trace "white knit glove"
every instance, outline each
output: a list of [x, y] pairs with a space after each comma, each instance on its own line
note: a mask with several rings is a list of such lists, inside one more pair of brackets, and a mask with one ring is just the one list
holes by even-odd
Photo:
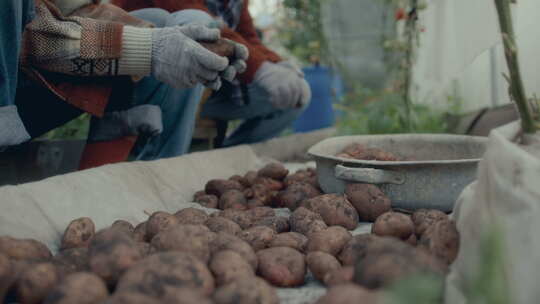
[[296, 72], [292, 72], [291, 68], [282, 66], [282, 65], [269, 62], [264, 62], [255, 75], [253, 86], [263, 90], [270, 95], [270, 101], [274, 107], [278, 109], [301, 108], [307, 106], [311, 99], [311, 90], [308, 84], [302, 76]]
[[205, 26], [193, 24], [194, 25], [169, 27], [155, 30], [152, 35], [152, 73], [158, 80], [168, 84], [176, 88], [188, 88], [200, 83], [214, 90], [218, 90], [221, 86], [221, 80], [219, 73], [225, 71], [229, 64], [229, 59], [219, 56], [203, 47], [194, 40], [201, 41], [214, 42], [220, 38], [220, 29], [211, 29]]
[[233, 56], [234, 59], [230, 66], [221, 74], [222, 78], [230, 82], [231, 82], [235, 79], [237, 75], [243, 73], [247, 68], [246, 60], [247, 60], [249, 56], [249, 52], [247, 48], [243, 45], [239, 43], [232, 41], [233, 40], [223, 39], [234, 45], [235, 49], [235, 52]]
[[30, 140], [30, 136], [27, 131], [24, 125], [19, 116], [16, 106], [12, 105], [10, 106], [6, 106], [0, 107], [0, 148], [17, 145], [29, 140]]

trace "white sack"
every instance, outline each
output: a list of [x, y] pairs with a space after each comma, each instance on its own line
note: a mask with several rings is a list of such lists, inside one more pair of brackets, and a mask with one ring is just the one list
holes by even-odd
[[453, 213], [461, 236], [460, 252], [447, 280], [446, 303], [457, 304], [466, 303], [463, 285], [473, 279], [477, 268], [481, 263], [480, 251], [481, 240], [495, 225], [499, 225], [504, 234], [503, 239], [503, 254], [506, 258], [503, 271], [505, 273], [510, 295], [510, 303], [517, 304], [540, 303], [540, 289], [537, 284], [540, 280], [540, 243], [536, 234], [540, 229], [540, 146], [528, 146], [526, 150], [522, 147], [513, 143], [520, 130], [518, 122], [496, 129], [491, 133], [487, 151], [479, 166], [478, 181], [464, 190]]

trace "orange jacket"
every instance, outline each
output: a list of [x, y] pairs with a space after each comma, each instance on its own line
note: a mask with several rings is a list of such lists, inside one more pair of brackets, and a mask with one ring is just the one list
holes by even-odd
[[[239, 78], [243, 83], [250, 83], [253, 79], [255, 74], [264, 61], [278, 62], [282, 59], [275, 53], [263, 45], [257, 34], [252, 18], [249, 12], [249, 0], [245, 0], [243, 9], [241, 15], [239, 24], [236, 30], [228, 28], [223, 29], [222, 34], [223, 37], [243, 44], [247, 46], [251, 55], [247, 61], [248, 68], [246, 72], [240, 75]], [[146, 8], [161, 8], [171, 12], [187, 9], [199, 9], [211, 14], [206, 5], [204, 0], [113, 0], [110, 2], [128, 11]]]

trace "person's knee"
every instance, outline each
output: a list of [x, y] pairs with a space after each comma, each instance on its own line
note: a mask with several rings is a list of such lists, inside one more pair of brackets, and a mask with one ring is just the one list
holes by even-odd
[[172, 14], [167, 26], [171, 26], [193, 24], [198, 24], [209, 25], [214, 23], [217, 21], [211, 15], [206, 12], [202, 10], [194, 9], [188, 9], [184, 10], [178, 11]]
[[130, 12], [131, 15], [140, 19], [153, 23], [157, 27], [165, 27], [170, 22], [171, 14], [167, 11], [163, 9], [159, 8], [146, 8], [144, 9], [137, 10]]

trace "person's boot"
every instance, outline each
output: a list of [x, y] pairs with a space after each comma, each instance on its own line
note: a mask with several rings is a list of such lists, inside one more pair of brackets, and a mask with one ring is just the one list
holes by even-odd
[[8, 106], [0, 107], [0, 151], [4, 150], [5, 148], [23, 143], [31, 139], [18, 113], [16, 106], [12, 105], [13, 106]]

